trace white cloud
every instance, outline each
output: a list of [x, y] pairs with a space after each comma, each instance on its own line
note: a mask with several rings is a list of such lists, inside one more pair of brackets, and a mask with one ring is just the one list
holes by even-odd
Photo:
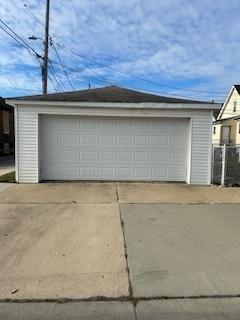
[[[239, 32], [240, 22], [238, 16], [240, 4], [237, 0], [200, 1], [194, 0], [130, 0], [126, 1], [118, 0], [60, 0], [51, 2], [51, 12], [50, 29], [54, 39], [87, 58], [95, 60], [126, 73], [147, 78], [153, 81], [178, 87], [192, 88], [197, 90], [226, 92], [233, 82], [239, 82], [238, 76], [240, 69], [238, 65], [239, 43], [240, 37]], [[20, 35], [26, 40], [31, 35], [43, 36], [44, 8], [45, 1], [33, 0], [25, 0], [31, 11], [25, 8], [22, 1], [16, 0], [8, 1], [0, 0], [3, 19]], [[13, 80], [20, 78], [24, 87], [40, 83], [38, 65], [24, 50], [16, 47], [11, 39], [0, 31], [1, 42], [0, 55], [0, 66], [5, 74]], [[89, 76], [96, 77], [100, 74], [111, 81], [131, 84], [130, 78], [97, 65], [92, 64], [88, 61], [83, 59], [76, 60], [65, 52], [59, 49], [63, 60], [66, 65], [77, 68]], [[178, 93], [184, 96], [184, 91], [174, 91], [163, 87], [155, 86], [132, 79], [132, 84], [143, 88]], [[80, 78], [81, 74], [75, 72], [70, 75], [77, 89], [87, 84], [90, 80]], [[30, 42], [39, 53], [43, 49], [40, 41]], [[66, 81], [60, 68], [56, 68], [60, 78]], [[9, 83], [1, 83], [3, 92]], [[51, 59], [57, 59], [51, 50]], [[210, 97], [203, 93], [200, 97]], [[88, 67], [92, 67], [94, 71], [89, 71]], [[34, 65], [36, 70], [33, 72]]]

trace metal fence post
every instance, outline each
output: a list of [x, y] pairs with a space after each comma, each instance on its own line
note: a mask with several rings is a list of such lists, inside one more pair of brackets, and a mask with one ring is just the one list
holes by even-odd
[[225, 185], [225, 173], [226, 169], [225, 171], [226, 167], [226, 144], [224, 144], [222, 148], [222, 168], [221, 181], [221, 185]]

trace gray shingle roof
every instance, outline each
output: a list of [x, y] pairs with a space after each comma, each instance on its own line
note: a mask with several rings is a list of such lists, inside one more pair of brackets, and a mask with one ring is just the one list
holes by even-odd
[[0, 96], [0, 110], [13, 110], [13, 107], [5, 103], [5, 99]]
[[190, 100], [186, 99], [169, 97], [146, 93], [128, 89], [116, 86], [109, 86], [87, 90], [68, 92], [39, 95], [10, 98], [9, 100], [20, 100], [43, 101], [58, 101], [81, 102], [94, 102], [131, 103], [156, 102], [154, 103], [210, 103], [205, 101]]
[[236, 89], [239, 95], [240, 93], [240, 85], [234, 85], [234, 86]]

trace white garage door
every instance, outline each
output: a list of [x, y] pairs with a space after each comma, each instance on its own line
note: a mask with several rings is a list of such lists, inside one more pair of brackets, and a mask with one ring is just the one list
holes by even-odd
[[40, 120], [40, 175], [42, 180], [120, 180], [185, 181], [187, 169], [187, 155], [189, 119], [147, 118], [142, 119], [136, 118], [61, 116], [51, 115], [41, 115]]

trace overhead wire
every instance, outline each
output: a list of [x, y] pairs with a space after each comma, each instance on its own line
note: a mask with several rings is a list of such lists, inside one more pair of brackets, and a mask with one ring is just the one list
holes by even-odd
[[50, 45], [54, 50], [57, 57], [61, 65], [61, 67], [67, 79], [70, 86], [73, 91], [75, 90], [73, 85], [69, 77], [65, 67], [64, 66], [62, 60], [54, 43], [51, 37], [50, 38]]
[[[73, 84], [72, 84], [70, 79], [66, 71], [63, 66], [62, 60], [52, 39], [49, 35], [50, 45], [53, 49], [59, 61], [62, 66], [62, 69], [72, 90], [74, 91], [75, 90]], [[28, 4], [27, 4], [22, 0], [21, 1], [22, 3], [27, 10], [28, 8], [28, 10], [32, 16], [41, 26], [45, 27], [43, 22], [37, 17], [31, 9]], [[55, 77], [57, 77], [57, 74], [55, 74]], [[61, 82], [61, 80], [57, 80], [60, 82]]]
[[[0, 18], [0, 22], [8, 29], [7, 31], [4, 27], [0, 25], [0, 28], [4, 31], [16, 41], [23, 47], [28, 50], [31, 55], [35, 55], [39, 58], [41, 58], [41, 56], [21, 37]], [[32, 51], [33, 53], [30, 52]]]
[[151, 83], [152, 84], [163, 87], [165, 87], [176, 90], [194, 92], [200, 93], [217, 94], [222, 95], [223, 93], [212, 91], [206, 91], [191, 89], [177, 87], [168, 85], [161, 83], [156, 82], [142, 77], [126, 73], [127, 72], [121, 71], [119, 70], [107, 65], [96, 61], [90, 58], [88, 58], [74, 51], [67, 48], [63, 45], [58, 42], [55, 42], [58, 47], [67, 52], [69, 52], [77, 56], [78, 56], [84, 60], [86, 60], [96, 65], [98, 65], [110, 70], [114, 71], [132, 78], [136, 78], [136, 79]]
[[61, 92], [65, 91], [65, 89], [61, 83], [57, 78], [55, 69], [53, 65], [52, 64], [51, 62], [49, 66], [48, 65], [49, 72], [50, 72], [52, 76], [55, 81], [56, 84], [59, 91]]
[[[101, 66], [107, 69], [121, 74], [129, 77], [133, 78], [156, 85], [161, 87], [165, 87], [174, 90], [181, 91], [185, 91], [198, 93], [209, 94], [220, 95], [224, 96], [227, 94], [213, 91], [208, 91], [193, 89], [183, 88], [170, 85], [168, 85], [147, 79], [144, 78], [136, 75], [130, 74], [126, 72], [119, 70], [113, 67], [100, 62], [96, 61], [93, 59], [86, 57], [85, 56], [67, 48], [62, 44], [58, 42], [55, 41], [55, 44], [62, 49], [63, 49], [69, 53], [71, 53], [78, 56], [82, 59], [87, 61], [93, 64]], [[45, 25], [39, 20], [39, 19], [32, 11], [28, 5], [22, 0], [21, 1], [35, 19], [43, 26]], [[110, 83], [112, 81], [106, 80]], [[88, 67], [88, 69], [92, 70], [92, 69]], [[95, 71], [91, 71], [95, 73], [97, 72]]]

